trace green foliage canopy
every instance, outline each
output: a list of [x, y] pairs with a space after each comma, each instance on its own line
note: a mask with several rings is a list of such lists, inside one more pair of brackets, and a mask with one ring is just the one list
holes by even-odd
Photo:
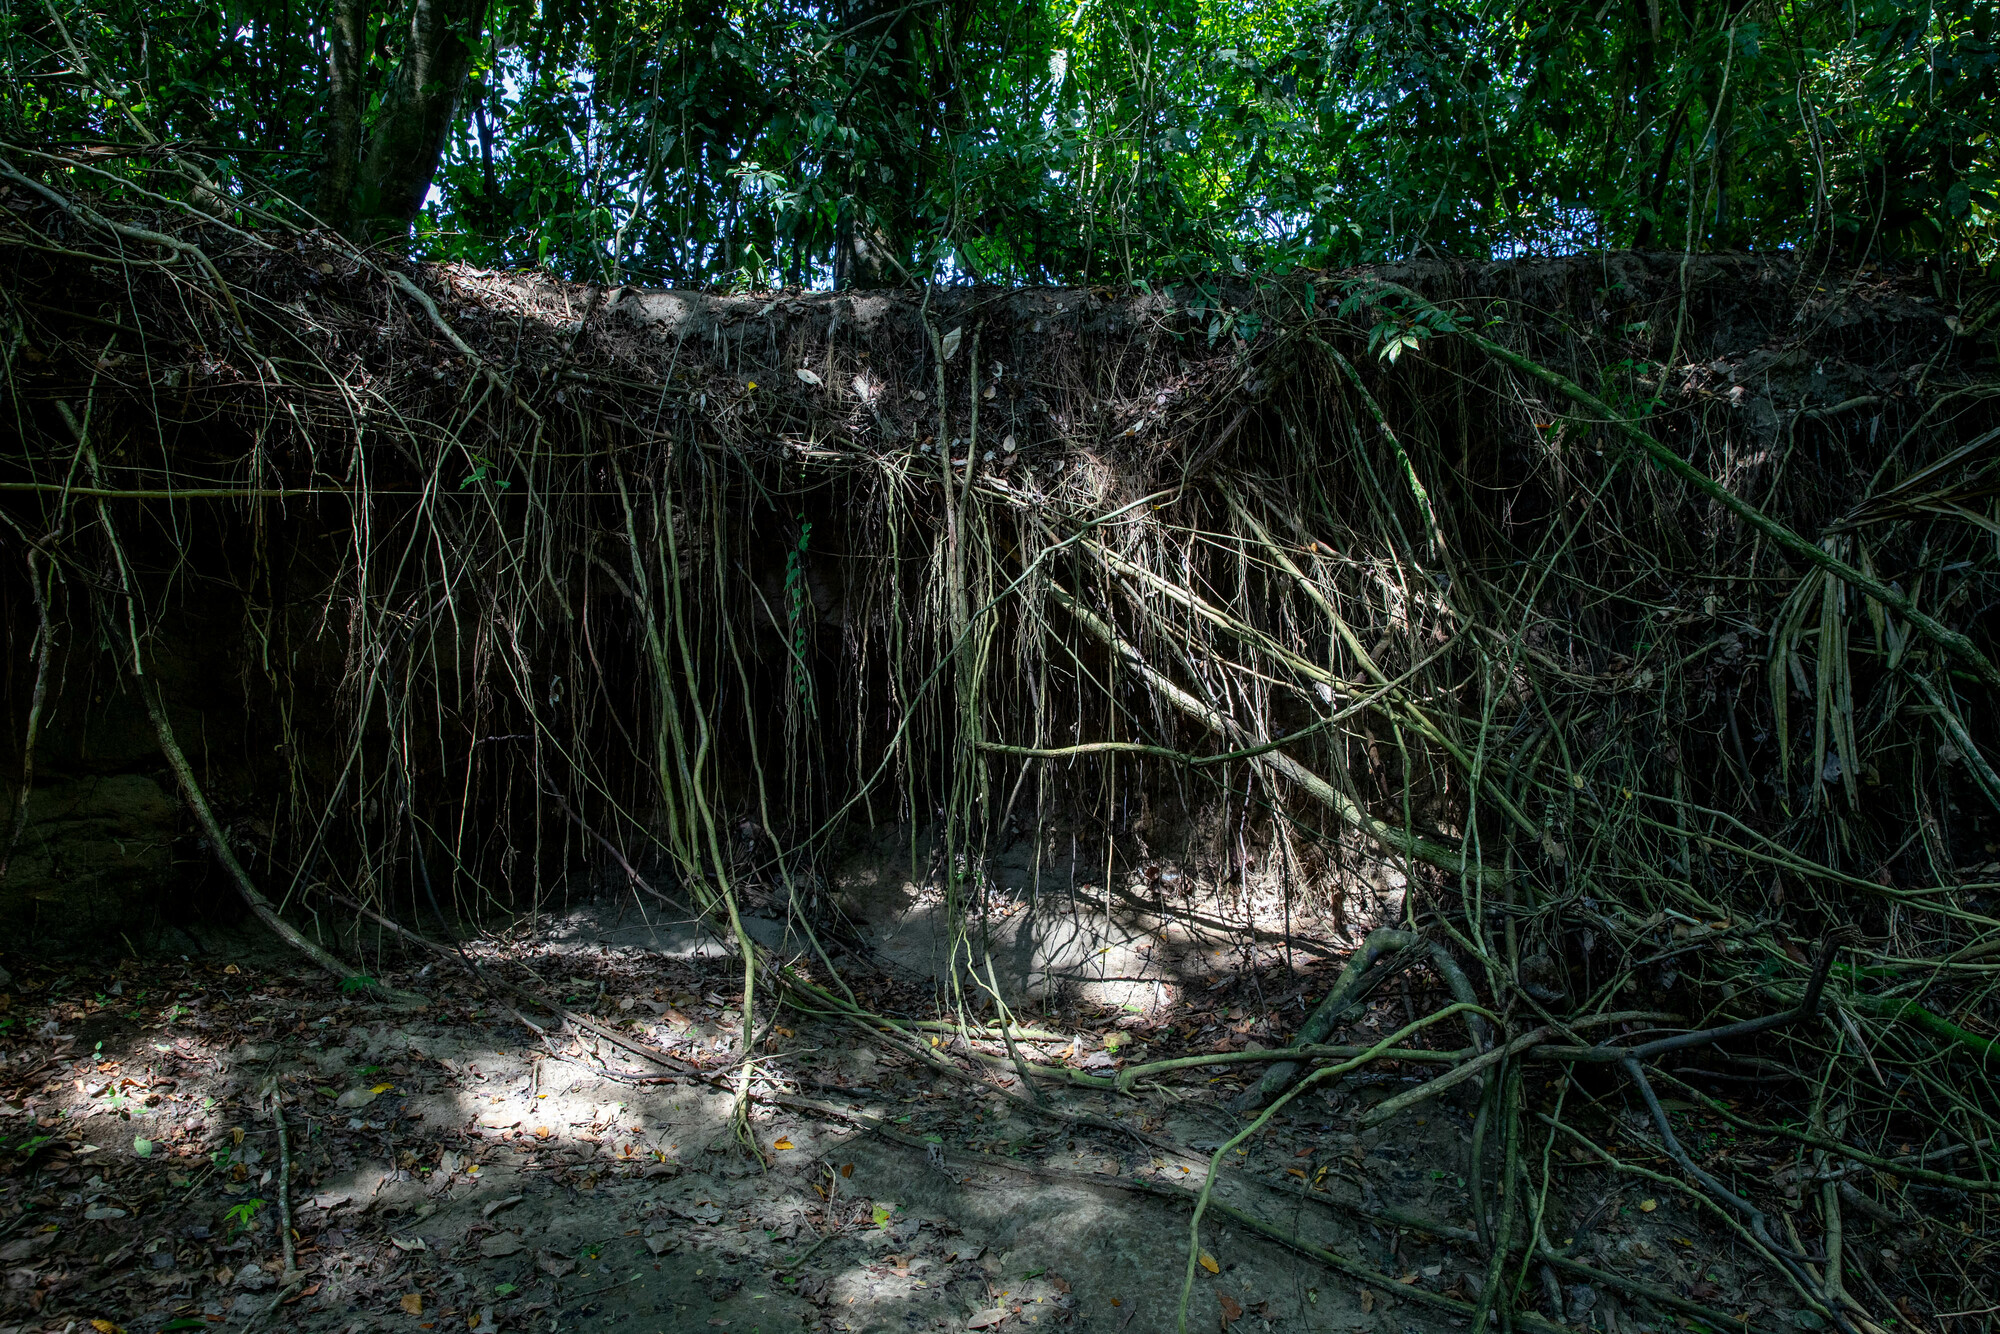
[[[1794, 249], [1879, 258], [2000, 260], [2000, 49], [1988, 0], [1853, 0], [1841, 6], [1790, 0], [1481, 0], [944, 0], [5, 0], [0, 5], [0, 139], [95, 164], [100, 174], [171, 193], [219, 183], [274, 210], [306, 212], [434, 256], [675, 284], [890, 283], [936, 278], [1083, 283], [1356, 262], [1432, 251], [1478, 258], [1600, 247]], [[371, 170], [330, 172], [399, 114], [398, 87], [442, 128], [429, 149], [392, 141], [422, 208], [354, 203]], [[358, 134], [340, 134], [336, 38], [340, 21], [353, 22]], [[427, 24], [460, 47], [463, 60], [417, 63]]]

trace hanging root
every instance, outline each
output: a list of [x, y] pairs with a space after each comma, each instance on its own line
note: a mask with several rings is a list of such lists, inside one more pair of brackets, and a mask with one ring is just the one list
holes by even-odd
[[[1005, 1051], [976, 1052], [1046, 1116], [1042, 1086], [1133, 1092], [1191, 1069], [1269, 1066], [1237, 1102], [1264, 1115], [1349, 1070], [1393, 1060], [1427, 1077], [1367, 1113], [1375, 1124], [1447, 1095], [1478, 1108], [1466, 1197], [1487, 1283], [1456, 1315], [1529, 1325], [1536, 1271], [1577, 1271], [1539, 1232], [1557, 1145], [1612, 1173], [1642, 1172], [1625, 1139], [1830, 1323], [1882, 1328], [1889, 1296], [1838, 1271], [1857, 1230], [1890, 1220], [1984, 1238], [1995, 1228], [1993, 844], [2000, 843], [1995, 621], [1993, 380], [1929, 288], [1805, 273], [1784, 257], [1609, 256], [1326, 278], [1140, 293], [580, 294], [541, 277], [379, 264], [336, 238], [159, 218], [3, 147], [20, 250], [4, 281], [4, 386], [20, 440], [0, 469], [10, 607], [21, 607], [28, 760], [8, 825], [25, 820], [34, 742], [61, 713], [43, 697], [105, 665], [136, 689], [196, 830], [254, 916], [343, 982], [395, 999], [290, 920], [337, 906], [343, 923], [528, 911], [580, 875], [692, 906], [742, 957], [742, 1054], [730, 1076], [733, 1132], [753, 1153], [759, 1007], [795, 1006], [970, 1078], [928, 1035], [995, 1032]], [[1253, 843], [1321, 917], [1355, 918], [1363, 942], [1286, 1050], [1171, 1057], [1096, 1076], [1035, 1057], [980, 935], [1002, 849], [1020, 839], [1044, 882], [1051, 857], [1093, 863], [1104, 915], [1155, 891], [1140, 864], [1172, 857], [1203, 894], [1251, 893]], [[855, 833], [894, 828], [951, 927], [932, 1030], [871, 1014], [844, 977], [832, 874]], [[1704, 1115], [1824, 1160], [1815, 1216], [1697, 1156], [1662, 1087]], [[1461, 1049], [1343, 1035], [1372, 988], [1397, 972], [1469, 1034]], [[240, 744], [204, 735], [198, 782], [167, 705], [242, 720]], [[1905, 1267], [1902, 1297], [1959, 1284], [1943, 1248]], [[1643, 1115], [1587, 1132], [1564, 1117], [1572, 1092]], [[751, 939], [749, 919], [785, 920], [810, 947], [780, 959]], [[1828, 1118], [1830, 1070], [1864, 1069]]]

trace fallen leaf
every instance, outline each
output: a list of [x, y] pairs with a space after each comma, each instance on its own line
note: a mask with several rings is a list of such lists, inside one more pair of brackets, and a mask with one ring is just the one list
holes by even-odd
[[1067, 1294], [1072, 1291], [1072, 1285], [1065, 1279], [1058, 1275], [1052, 1274], [1048, 1276], [1050, 1282], [1059, 1293]]
[[366, 1106], [378, 1096], [379, 1091], [361, 1088], [354, 1088], [340, 1094], [335, 1103], [336, 1107], [352, 1110]]
[[1364, 1313], [1372, 1313], [1376, 1301], [1374, 1292], [1370, 1289], [1364, 1287], [1360, 1292], [1360, 1304]]
[[1216, 1259], [1209, 1253], [1205, 1251], [1201, 1251], [1198, 1256], [1198, 1262], [1201, 1267], [1211, 1274], [1219, 1274], [1219, 1265]]
[[402, 1311], [412, 1315], [421, 1315], [423, 1311], [423, 1296], [418, 1293], [408, 1293], [401, 1296], [400, 1303]]
[[996, 1307], [977, 1313], [970, 1318], [967, 1328], [973, 1330], [983, 1329], [999, 1325], [1011, 1314], [1005, 1307]]
[[822, 384], [821, 377], [811, 370], [804, 368], [799, 368], [796, 372], [798, 379], [809, 385], [818, 386]]
[[644, 1239], [646, 1247], [653, 1255], [659, 1256], [663, 1255], [676, 1248], [677, 1243], [674, 1238], [666, 1234], [655, 1234]]
[[500, 1233], [483, 1238], [479, 1244], [480, 1254], [486, 1258], [501, 1258], [515, 1254], [524, 1249], [524, 1244], [518, 1235], [506, 1233]]
[[774, 1150], [783, 1151], [794, 1149], [795, 1145], [789, 1139], [780, 1137], [773, 1145]]
[[482, 1210], [482, 1218], [490, 1219], [494, 1215], [523, 1201], [524, 1196], [517, 1195], [490, 1202]]
[[153, 1152], [154, 1146], [152, 1141], [142, 1137], [135, 1136], [132, 1143], [135, 1155], [141, 1158], [150, 1158]]
[[840, 1170], [840, 1175], [844, 1178], [850, 1178], [854, 1170], [854, 1164], [850, 1162], [842, 1166]]
[[872, 1213], [873, 1224], [878, 1228], [886, 1228], [891, 1216], [890, 1209], [882, 1205], [878, 1204], [873, 1206]]
[[12, 1264], [30, 1259], [51, 1244], [55, 1238], [55, 1233], [42, 1233], [13, 1241], [0, 1248], [0, 1261]]
[[538, 1139], [547, 1140], [551, 1135], [551, 1129], [545, 1126], [537, 1126], [532, 1134]]
[[1643, 1213], [1650, 1213], [1655, 1211], [1658, 1207], [1658, 1201], [1654, 1198], [1648, 1198], [1641, 1201], [1638, 1207]]
[[1396, 1279], [1397, 1283], [1404, 1285], [1415, 1285], [1418, 1281], [1418, 1276], [1414, 1271]]
[[1244, 1309], [1242, 1305], [1225, 1292], [1218, 1291], [1218, 1298], [1221, 1309], [1221, 1319], [1225, 1327], [1239, 1319], [1244, 1315]]
[[119, 1326], [108, 1320], [100, 1318], [93, 1318], [90, 1322], [91, 1326], [100, 1334], [125, 1334], [123, 1327]]
[[83, 1217], [88, 1221], [104, 1221], [113, 1220], [125, 1217], [127, 1212], [123, 1209], [107, 1206], [96, 1206], [85, 1209]]
[[237, 965], [233, 964], [228, 964], [223, 970], [226, 975], [240, 975], [241, 971]]
[[574, 1272], [577, 1267], [576, 1261], [567, 1257], [544, 1251], [537, 1259], [538, 1268], [556, 1278], [563, 1278]]
[[[943, 360], [949, 360], [954, 357], [961, 344], [963, 331], [961, 326], [952, 329], [943, 336], [941, 355]], [[981, 1326], [975, 1325], [971, 1327], [977, 1328]]]
[[399, 1238], [392, 1236], [390, 1239], [392, 1244], [396, 1249], [406, 1252], [421, 1252], [427, 1249], [426, 1244], [421, 1237], [407, 1238]]
[[371, 1094], [378, 1095], [389, 1091], [393, 1088], [393, 1084], [389, 1083], [382, 1083], [372, 1087], [370, 1090]]

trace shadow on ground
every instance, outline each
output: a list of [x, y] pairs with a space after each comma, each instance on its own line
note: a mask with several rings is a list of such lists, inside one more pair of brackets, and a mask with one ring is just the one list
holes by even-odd
[[[341, 1331], [787, 1330], [876, 1331], [1043, 1327], [1082, 1331], [1171, 1330], [1189, 1259], [1189, 1213], [1129, 1185], [1197, 1186], [1211, 1151], [1236, 1128], [1214, 1096], [1239, 1086], [1199, 1071], [1133, 1098], [1072, 1091], [1054, 1106], [1101, 1119], [1081, 1127], [1010, 1102], [1004, 1070], [962, 1082], [856, 1041], [852, 1029], [778, 1015], [748, 1127], [733, 1124], [729, 1081], [741, 1054], [736, 966], [689, 924], [596, 906], [543, 922], [482, 959], [538, 978], [548, 994], [710, 1072], [676, 1079], [614, 1047], [536, 1027], [439, 964], [399, 980], [434, 997], [425, 1012], [398, 1014], [359, 1003], [252, 937], [211, 937], [204, 954], [24, 970], [5, 1002], [4, 1324], [15, 1330], [165, 1332], [213, 1327]], [[1368, 1223], [1335, 1205], [1395, 1205], [1442, 1219], [1463, 1211], [1466, 1109], [1445, 1101], [1384, 1131], [1356, 1133], [1355, 1113], [1418, 1075], [1380, 1074], [1302, 1101], [1236, 1156], [1216, 1195], [1425, 1290], [1470, 1296], [1484, 1264], [1434, 1235]], [[1203, 1230], [1187, 1328], [1400, 1331], [1464, 1327], [1223, 1223]], [[1174, 1042], [1226, 1047], [1278, 1032], [1324, 986], [1335, 960], [1259, 983], [1262, 1017], [1222, 977], [1204, 989], [1177, 972], [1172, 1004], [1098, 1009], [1041, 1054], [1100, 1065]], [[1669, 1283], [1730, 1264], [1639, 1230], [1631, 1201], [1616, 1192], [1588, 1223], [1595, 1255]], [[1552, 1303], [1613, 1334], [1636, 1326], [1607, 1293], [1556, 1291]], [[879, 1139], [843, 1117], [873, 1116], [925, 1147]], [[287, 1274], [278, 1221], [289, 1204], [298, 1268]], [[1402, 1010], [1388, 1001], [1356, 1033], [1393, 1029]], [[1644, 1222], [1654, 1232], [1693, 1225], [1665, 1207]], [[822, 1113], [769, 1100], [787, 1094], [819, 1101]]]

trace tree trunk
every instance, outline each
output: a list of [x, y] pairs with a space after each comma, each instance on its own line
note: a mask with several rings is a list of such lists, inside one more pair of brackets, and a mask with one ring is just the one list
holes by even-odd
[[391, 239], [403, 235], [423, 205], [455, 117], [456, 109], [484, 17], [485, 0], [415, 0], [402, 55], [370, 130], [352, 197], [354, 225], [375, 239]]
[[[846, 13], [845, 36], [867, 67], [849, 71], [861, 81], [850, 101], [850, 112], [857, 121], [874, 126], [874, 155], [859, 149], [845, 162], [844, 194], [837, 212], [834, 257], [835, 286], [842, 289], [888, 287], [908, 282], [908, 216], [914, 182], [904, 118], [925, 95], [918, 85], [913, 54], [912, 7], [890, 0], [851, 0]], [[877, 62], [886, 67], [880, 78], [873, 71]]]
[[883, 230], [865, 217], [857, 201], [850, 199], [842, 202], [838, 219], [834, 260], [834, 281], [837, 289], [870, 289], [897, 286], [906, 280], [906, 273], [893, 256], [893, 243]]
[[315, 205], [321, 221], [334, 229], [346, 232], [351, 221], [362, 146], [369, 0], [335, 0], [327, 26], [329, 84], [323, 148], [324, 158], [319, 174]]

